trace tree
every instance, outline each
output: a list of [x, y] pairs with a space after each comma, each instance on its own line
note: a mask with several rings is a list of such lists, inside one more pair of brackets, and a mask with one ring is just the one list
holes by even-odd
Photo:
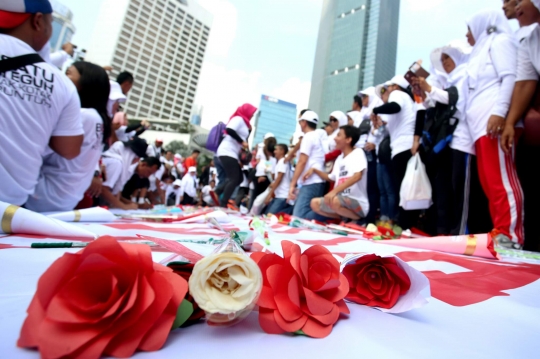
[[191, 134], [195, 132], [195, 130], [191, 124], [190, 125], [189, 121], [180, 121], [179, 123], [178, 132], [183, 133]]
[[189, 148], [184, 142], [178, 141], [172, 141], [166, 146], [166, 150], [169, 150], [176, 154], [177, 153], [181, 155], [185, 158], [191, 154], [191, 152]]

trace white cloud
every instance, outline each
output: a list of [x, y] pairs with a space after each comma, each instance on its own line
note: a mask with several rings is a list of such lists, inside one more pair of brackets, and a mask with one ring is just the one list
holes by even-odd
[[293, 103], [297, 105], [297, 109], [300, 110], [308, 107], [309, 98], [310, 92], [311, 82], [307, 81], [302, 81], [298, 78], [294, 77], [286, 80], [280, 87], [276, 88], [266, 95], [278, 98], [278, 99]]
[[237, 24], [237, 9], [232, 3], [226, 0], [199, 0], [200, 5], [213, 14], [213, 21], [210, 33], [206, 55], [225, 57], [228, 55], [231, 46], [236, 36]]
[[197, 94], [195, 101], [196, 104], [203, 107], [202, 120], [203, 127], [210, 128], [220, 121], [226, 122], [239, 106], [245, 103], [250, 103], [257, 107], [259, 103], [261, 91], [259, 81], [261, 74], [258, 72], [247, 72], [236, 69], [227, 69], [223, 66], [206, 61], [203, 66]]

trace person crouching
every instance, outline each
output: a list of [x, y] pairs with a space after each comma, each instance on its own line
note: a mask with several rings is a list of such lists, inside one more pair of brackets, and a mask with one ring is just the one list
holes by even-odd
[[305, 176], [308, 177], [314, 173], [325, 180], [335, 182], [334, 189], [323, 197], [311, 199], [311, 209], [320, 215], [331, 218], [339, 218], [343, 217], [354, 220], [358, 220], [364, 217], [369, 211], [369, 202], [367, 194], [367, 162], [364, 150], [354, 147], [360, 136], [360, 129], [353, 126], [345, 125], [340, 128], [339, 132], [335, 138], [336, 148], [343, 152], [336, 160], [332, 173], [328, 174], [315, 168], [310, 169]]

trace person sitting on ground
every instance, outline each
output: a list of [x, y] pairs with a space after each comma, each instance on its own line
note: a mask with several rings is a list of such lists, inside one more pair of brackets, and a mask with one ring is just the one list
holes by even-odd
[[182, 181], [178, 179], [176, 179], [172, 184], [168, 186], [165, 193], [166, 201], [166, 205], [169, 206], [178, 206], [181, 202], [183, 198], [184, 194], [184, 192], [182, 189]]
[[275, 157], [278, 162], [275, 167], [274, 180], [270, 186], [270, 191], [265, 201], [265, 205], [267, 205], [266, 213], [274, 214], [276, 213], [283, 212], [288, 214], [292, 214], [292, 206], [287, 203], [287, 199], [291, 178], [291, 167], [290, 163], [285, 163], [284, 158], [288, 151], [288, 146], [285, 144], [277, 144], [274, 151]]
[[[72, 159], [80, 155], [84, 132], [80, 114], [80, 100], [75, 85], [55, 67], [37, 58], [33, 65], [21, 66], [16, 62], [12, 68], [0, 73], [3, 85], [0, 94], [0, 167], [0, 200], [15, 205], [24, 205], [29, 196], [33, 194], [38, 181], [43, 155], [48, 146], [61, 157]], [[0, 59], [3, 64], [9, 58], [35, 54], [45, 46], [52, 34], [52, 8], [48, 0], [30, 2], [31, 6], [22, 1], [0, 1]]]
[[214, 191], [215, 185], [215, 180], [211, 180], [209, 184], [209, 185], [204, 186], [201, 191], [201, 204], [204, 206], [216, 206], [220, 204], [218, 203], [214, 203], [214, 201], [212, 197], [210, 192]]
[[188, 168], [188, 172], [182, 179], [182, 188], [184, 193], [183, 198], [181, 204], [186, 205], [193, 205], [196, 203], [195, 200], [197, 197], [197, 188], [198, 184], [197, 175], [197, 168], [193, 166]]
[[137, 138], [125, 143], [119, 141], [113, 144], [109, 150], [103, 153], [103, 163], [105, 167], [106, 178], [103, 184], [101, 198], [110, 208], [119, 208], [127, 210], [133, 209], [137, 209], [138, 205], [134, 203], [125, 203], [120, 200], [120, 193], [133, 174], [136, 173], [142, 178], [147, 178], [154, 174], [161, 166], [161, 162], [156, 157], [147, 157], [140, 161], [138, 159], [146, 156], [147, 143], [143, 139]]
[[341, 150], [342, 154], [336, 160], [333, 171], [330, 175], [316, 168], [310, 168], [303, 178], [307, 178], [313, 174], [317, 175], [323, 179], [328, 181], [332, 181], [336, 183], [334, 189], [323, 197], [311, 199], [311, 209], [320, 215], [331, 218], [339, 218], [343, 217], [354, 220], [359, 220], [367, 215], [369, 208], [369, 202], [367, 194], [367, 162], [364, 150], [354, 147], [360, 136], [360, 130], [353, 126], [342, 126], [338, 134], [335, 139], [337, 149]]

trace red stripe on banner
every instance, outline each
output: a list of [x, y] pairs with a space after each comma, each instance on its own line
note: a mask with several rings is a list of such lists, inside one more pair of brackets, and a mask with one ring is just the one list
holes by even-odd
[[195, 263], [205, 257], [192, 250], [180, 243], [173, 240], [170, 240], [153, 237], [141, 235], [137, 235], [142, 239], [148, 240], [153, 242], [164, 248], [165, 248], [172, 252], [180, 255], [187, 259], [192, 263]]
[[403, 252], [395, 254], [405, 262], [431, 260], [452, 263], [472, 271], [467, 272], [448, 274], [438, 271], [423, 271], [431, 283], [431, 293], [433, 297], [453, 306], [466, 306], [476, 304], [500, 296], [509, 296], [510, 294], [502, 292], [525, 286], [540, 279], [540, 265], [536, 265], [523, 263], [506, 265], [498, 265], [505, 263], [477, 260], [473, 260], [469, 258], [433, 252]]

